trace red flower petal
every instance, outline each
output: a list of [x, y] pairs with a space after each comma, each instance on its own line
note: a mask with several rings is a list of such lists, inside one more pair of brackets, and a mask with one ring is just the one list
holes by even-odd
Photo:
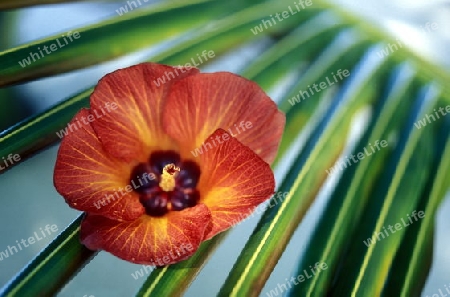
[[[250, 149], [242, 144], [222, 129], [219, 129], [207, 139], [211, 144], [215, 140], [216, 146], [212, 149], [201, 155], [202, 163], [202, 174], [199, 183], [199, 187], [201, 194], [201, 202], [208, 206], [211, 212], [213, 225], [211, 230], [205, 237], [206, 240], [238, 223], [251, 214], [255, 207], [267, 199], [274, 193], [275, 183], [273, 173], [269, 165], [266, 163]], [[222, 142], [218, 144], [218, 137]]]
[[[269, 164], [274, 161], [285, 123], [285, 116], [277, 108], [275, 104], [262, 90], [256, 83], [231, 73], [220, 72], [211, 74], [198, 74], [187, 77], [175, 83], [170, 91], [167, 101], [166, 111], [163, 119], [165, 128], [168, 134], [178, 141], [183, 144], [183, 153], [185, 157], [191, 151], [201, 146], [205, 139], [217, 129], [222, 128], [235, 135], [239, 141], [250, 148]], [[244, 128], [247, 122], [251, 123], [252, 128]]]
[[107, 219], [103, 217], [88, 215], [83, 221], [81, 227], [81, 241], [90, 249], [95, 250], [102, 249], [111, 253], [120, 258], [134, 263], [160, 266], [175, 263], [185, 259], [192, 255], [198, 248], [210, 223], [211, 216], [206, 206], [202, 204], [197, 205], [197, 206], [180, 211], [175, 211], [169, 212], [166, 216], [159, 218], [152, 217], [145, 215], [134, 221], [130, 222], [119, 222]]
[[[174, 143], [163, 130], [161, 121], [167, 93], [172, 84], [184, 77], [197, 73], [198, 69], [193, 68], [189, 70], [181, 67], [174, 67], [150, 63], [143, 63], [110, 73], [101, 79], [91, 97], [91, 113], [101, 116], [92, 125], [107, 152], [113, 156], [128, 161], [143, 161], [147, 159], [152, 149], [174, 149]], [[106, 106], [113, 103], [117, 104], [118, 109], [107, 111]]]
[[[136, 195], [123, 191], [124, 195], [119, 195], [118, 188], [128, 186], [131, 167], [116, 159], [107, 156], [101, 144], [91, 126], [86, 120], [90, 114], [88, 110], [82, 109], [70, 123], [68, 133], [63, 139], [58, 152], [54, 175], [54, 184], [58, 192], [65, 198], [67, 203], [73, 208], [91, 213], [104, 215], [114, 219], [132, 220], [138, 218], [145, 210]], [[107, 195], [113, 195], [108, 200]], [[82, 123], [84, 117], [86, 124]]]

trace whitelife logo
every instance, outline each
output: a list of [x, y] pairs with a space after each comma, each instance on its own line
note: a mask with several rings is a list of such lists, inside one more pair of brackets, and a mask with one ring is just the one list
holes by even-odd
[[[176, 250], [171, 250], [168, 255], [165, 256], [161, 258], [151, 259], [150, 260], [151, 265], [142, 265], [142, 269], [135, 271], [135, 273], [131, 273], [132, 277], [136, 280], [151, 272], [153, 266], [164, 266], [171, 262], [171, 258], [174, 260], [178, 258], [179, 256], [184, 255], [193, 251], [193, 247], [191, 243], [187, 243], [189, 244], [182, 244], [177, 248], [174, 249]], [[173, 255], [176, 254], [177, 256]]]
[[[138, 7], [143, 5], [143, 3], [141, 3], [141, 0], [137, 0], [135, 1], [127, 1], [127, 5], [122, 6], [115, 12], [120, 16], [121, 16], [133, 10], [138, 8]], [[142, 0], [145, 3], [149, 1], [150, 0]], [[135, 2], [137, 1], [137, 3]]]
[[174, 79], [180, 75], [180, 73], [184, 73], [194, 67], [200, 66], [203, 63], [208, 62], [208, 56], [210, 60], [211, 59], [215, 57], [215, 53], [211, 50], [207, 52], [205, 49], [201, 54], [197, 53], [197, 58], [199, 63], [197, 64], [195, 58], [191, 58], [192, 66], [189, 62], [182, 66], [174, 67], [173, 71], [165, 71], [164, 76], [159, 77], [155, 80], [153, 80], [154, 84], [158, 87], [161, 85], [166, 83]]
[[[378, 56], [381, 58], [389, 56], [389, 55], [398, 50], [399, 50], [399, 47], [403, 49], [403, 43], [396, 39], [397, 43], [388, 43], [387, 47], [377, 52]], [[429, 23], [431, 22], [427, 22], [424, 29], [421, 25], [420, 27], [424, 33], [429, 33], [439, 28], [439, 24], [435, 22]]]
[[[9, 154], [6, 158], [5, 160], [5, 157], [2, 157], [3, 163], [3, 165], [0, 163], [0, 171], [1, 171], [13, 165], [21, 160], [21, 158], [19, 154]], [[3, 166], [4, 165], [5, 165], [5, 167]]]
[[[370, 142], [369, 145], [372, 152], [370, 154], [367, 148], [368, 147], [364, 147], [364, 152], [359, 152], [355, 155], [350, 155], [352, 161], [353, 159], [353, 163], [351, 163], [350, 159], [347, 155], [345, 158], [345, 161], [339, 160], [334, 166], [327, 170], [326, 171], [328, 175], [329, 175], [340, 170], [346, 169], [348, 163], [348, 167], [349, 167], [354, 164], [375, 153], [388, 146], [388, 142], [385, 140], [376, 140], [374, 144], [374, 145], [377, 149], [376, 151]], [[358, 159], [354, 158], [357, 157]], [[380, 147], [381, 144], [381, 148]]]
[[424, 297], [445, 297], [450, 296], [450, 288], [445, 284], [444, 283], [445, 290], [448, 294], [445, 294], [442, 289], [443, 288], [439, 288], [439, 294], [437, 294], [437, 293], [430, 296], [431, 295], [427, 295]]
[[6, 250], [4, 251], [0, 251], [0, 261], [2, 261], [5, 257], [5, 259], [22, 250], [22, 246], [25, 248], [47, 237], [47, 235], [51, 235], [53, 233], [58, 231], [58, 229], [57, 225], [53, 224], [54, 225], [46, 225], [44, 229], [40, 228], [40, 234], [37, 233], [39, 232], [34, 232], [33, 236], [28, 238], [27, 240], [23, 239], [19, 242], [20, 241], [16, 240], [16, 245], [10, 246], [8, 245]]
[[[406, 227], [421, 219], [425, 217], [425, 215], [424, 211], [419, 211], [418, 213], [415, 209], [411, 215], [407, 214], [408, 220], [410, 224], [407, 224], [403, 218], [401, 220], [402, 224], [397, 222], [394, 226], [390, 225], [387, 228], [391, 233], [392, 234], [396, 233], [396, 231], [399, 231], [403, 229], [403, 227]], [[375, 231], [372, 236], [372, 238], [368, 238], [368, 239], [362, 242], [368, 247], [373, 244], [375, 244], [377, 240], [379, 241], [382, 239], [384, 239], [390, 235], [386, 229], [386, 228], [387, 227], [383, 227], [383, 231], [378, 233]], [[414, 222], [413, 220], [412, 218], [414, 218]]]
[[[431, 114], [426, 114], [424, 118], [421, 120], [420, 120], [413, 124], [415, 125], [417, 129], [421, 129], [421, 128], [426, 126], [427, 124], [427, 120], [431, 125], [432, 121], [434, 122], [438, 119], [440, 119], [439, 113], [434, 108], [434, 114], [436, 115], [437, 119]], [[450, 105], [447, 105], [445, 108], [446, 112], [445, 112], [443, 107], [441, 107], [438, 109], [442, 116], [446, 116], [449, 112], [450, 114]]]
[[[104, 206], [108, 205], [112, 202], [116, 201], [116, 199], [119, 199], [129, 193], [139, 188], [150, 181], [156, 179], [156, 175], [153, 173], [149, 174], [145, 172], [141, 177], [136, 175], [137, 179], [138, 177], [139, 185], [136, 184], [134, 179], [130, 180], [132, 185], [128, 185], [124, 188], [120, 187], [119, 189], [114, 189], [114, 193], [113, 195], [109, 195], [105, 194], [103, 199], [100, 200], [94, 203], [94, 206], [98, 209], [99, 209]], [[126, 193], [123, 192], [126, 191]], [[120, 191], [120, 196], [119, 194]]]
[[246, 122], [242, 121], [241, 122], [238, 127], [235, 123], [234, 125], [235, 127], [234, 129], [237, 134], [233, 134], [233, 128], [229, 128], [228, 130], [229, 134], [224, 134], [221, 136], [216, 136], [216, 138], [212, 140], [212, 144], [208, 141], [204, 143], [193, 151], [191, 151], [191, 154], [195, 157], [213, 148], [217, 147], [217, 143], [220, 144], [222, 143], [221, 138], [224, 142], [228, 141], [230, 136], [235, 137], [245, 131], [252, 128], [253, 127], [251, 122], [249, 121]]
[[[104, 115], [106, 115], [105, 109], [101, 108], [100, 109], [101, 113], [99, 113], [97, 109], [93, 109], [93, 114], [90, 114], [87, 118], [83, 116], [82, 118], [81, 116], [81, 123], [79, 119], [74, 123], [70, 124], [69, 122], [68, 126], [64, 129], [57, 132], [56, 131], [57, 136], [61, 139], [65, 136], [68, 135], [69, 131], [73, 133], [73, 132], [79, 130], [77, 129], [82, 128], [83, 124], [86, 125], [100, 118]], [[111, 112], [112, 110], [116, 110], [119, 106], [115, 103], [106, 102], [104, 106], [107, 111], [107, 112]]]
[[[335, 72], [337, 73], [332, 72], [332, 77], [333, 75], [334, 82], [330, 80], [328, 76], [326, 78], [326, 82], [324, 81], [320, 82], [319, 84], [315, 83], [312, 86], [312, 88], [309, 84], [308, 87], [309, 92], [307, 91], [300, 90], [297, 95], [288, 100], [289, 102], [292, 106], [306, 99], [306, 95], [308, 99], [309, 98], [316, 93], [318, 93], [322, 90], [324, 90], [330, 86], [334, 85], [334, 84], [339, 82], [339, 81], [336, 77], [336, 75], [338, 76], [340, 80], [342, 80], [350, 75], [350, 72], [346, 69], [343, 70], [339, 69]], [[315, 92], [311, 89], [314, 88]], [[301, 95], [302, 99], [299, 99]]]
[[[38, 49], [39, 53], [31, 52], [30, 51], [29, 57], [18, 62], [21, 67], [23, 68], [27, 66], [31, 65], [31, 63], [42, 58], [44, 58], [45, 54], [44, 56], [43, 50], [48, 55], [69, 44], [67, 40], [65, 35], [64, 34], [61, 36], [64, 42], [64, 44], [60, 41], [58, 37], [56, 40], [56, 44], [54, 43], [50, 44], [50, 46], [44, 45], [42, 51], [40, 47], [38, 47]], [[80, 33], [76, 31], [75, 30], [72, 34], [72, 31], [70, 31], [65, 34], [67, 34], [67, 38], [72, 42], [75, 40], [80, 38]]]
[[[294, 3], [296, 10], [294, 9], [289, 5], [287, 10], [280, 13], [276, 13], [275, 16], [279, 22], [283, 21], [285, 19], [289, 18], [289, 17], [298, 13], [303, 10], [312, 5], [312, 1], [310, 0], [302, 1], [304, 0], [300, 0], [297, 2], [299, 3], [295, 2]], [[270, 19], [266, 20], [262, 20], [260, 25], [250, 29], [253, 34], [256, 35], [263, 32], [264, 30], [277, 24], [277, 22], [273, 16], [274, 15], [270, 15]]]
[[310, 275], [306, 269], [304, 269], [302, 274], [301, 274], [296, 277], [292, 276], [289, 280], [286, 278], [286, 282], [282, 284], [278, 283], [278, 286], [274, 289], [267, 293], [265, 294], [269, 297], [278, 296], [279, 294], [283, 294], [284, 291], [288, 291], [288, 287], [290, 290], [294, 284], [294, 286], [298, 285], [306, 280], [311, 278], [316, 275], [325, 270], [328, 269], [328, 265], [325, 262], [321, 263], [317, 262], [314, 266], [309, 266], [311, 275]]

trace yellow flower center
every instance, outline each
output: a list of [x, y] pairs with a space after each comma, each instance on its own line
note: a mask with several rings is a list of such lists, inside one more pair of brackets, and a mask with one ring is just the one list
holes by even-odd
[[142, 162], [135, 166], [130, 174], [130, 182], [135, 188], [136, 193], [139, 194], [139, 200], [145, 209], [147, 215], [154, 217], [162, 217], [170, 211], [181, 211], [187, 208], [196, 206], [200, 198], [200, 193], [196, 188], [201, 173], [200, 168], [194, 161], [186, 160], [182, 160], [179, 154], [174, 151], [153, 151], [150, 156], [147, 163]]
[[163, 169], [163, 171], [160, 178], [161, 178], [159, 185], [162, 190], [168, 192], [173, 191], [176, 185], [175, 179], [176, 175], [180, 172], [180, 168], [176, 166], [173, 164], [167, 164]]

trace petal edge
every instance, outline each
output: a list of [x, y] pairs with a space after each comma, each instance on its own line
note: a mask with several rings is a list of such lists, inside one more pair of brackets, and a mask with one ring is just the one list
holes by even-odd
[[[222, 129], [217, 129], [207, 140], [208, 142], [221, 136], [223, 142], [212, 149], [201, 155], [202, 163], [202, 172], [206, 172], [209, 174], [200, 178], [199, 187], [201, 194], [201, 203], [206, 204], [211, 212], [212, 218], [212, 228], [205, 238], [205, 240], [209, 239], [218, 233], [224, 231], [249, 216], [258, 205], [266, 200], [274, 193], [275, 185], [274, 175], [269, 165], [257, 155], [249, 148], [245, 146]], [[224, 141], [224, 136], [228, 140]]]
[[[137, 197], [130, 192], [119, 196], [117, 189], [127, 186], [130, 173], [130, 166], [107, 155], [90, 124], [83, 124], [83, 118], [87, 118], [90, 114], [86, 108], [77, 113], [69, 124], [71, 128], [63, 139], [59, 148], [53, 176], [55, 188], [72, 208], [97, 214], [120, 220], [132, 220], [137, 218], [145, 211]], [[105, 198], [109, 196], [113, 198], [106, 202]]]
[[202, 204], [197, 205], [197, 206], [180, 211], [173, 211], [164, 217], [160, 218], [155, 218], [144, 215], [132, 222], [119, 222], [99, 216], [88, 215], [83, 221], [81, 227], [81, 240], [89, 249], [94, 250], [102, 249], [124, 260], [139, 264], [161, 266], [175, 263], [186, 259], [195, 253], [203, 239], [205, 231], [207, 230], [211, 221], [211, 215], [207, 207]]
[[190, 76], [176, 82], [172, 87], [168, 96], [166, 109], [170, 111], [165, 114], [163, 120], [167, 133], [179, 142], [188, 145], [188, 150], [182, 153], [186, 155], [200, 146], [206, 138], [217, 129], [221, 128], [236, 136], [239, 141], [250, 148], [269, 164], [274, 160], [280, 143], [285, 123], [285, 115], [278, 109], [276, 105], [256, 83], [233, 73], [225, 72], [201, 73]]

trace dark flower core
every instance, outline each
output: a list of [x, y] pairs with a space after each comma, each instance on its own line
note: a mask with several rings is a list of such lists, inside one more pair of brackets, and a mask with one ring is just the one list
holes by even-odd
[[199, 201], [200, 195], [196, 188], [200, 175], [200, 168], [195, 162], [190, 160], [182, 161], [179, 154], [174, 151], [156, 151], [151, 154], [148, 163], [139, 163], [132, 171], [130, 181], [133, 185], [138, 183], [139, 180], [140, 187], [134, 189], [140, 196], [140, 202], [145, 208], [147, 214], [151, 216], [161, 216], [165, 214], [170, 210], [179, 211], [189, 207], [195, 206]]

